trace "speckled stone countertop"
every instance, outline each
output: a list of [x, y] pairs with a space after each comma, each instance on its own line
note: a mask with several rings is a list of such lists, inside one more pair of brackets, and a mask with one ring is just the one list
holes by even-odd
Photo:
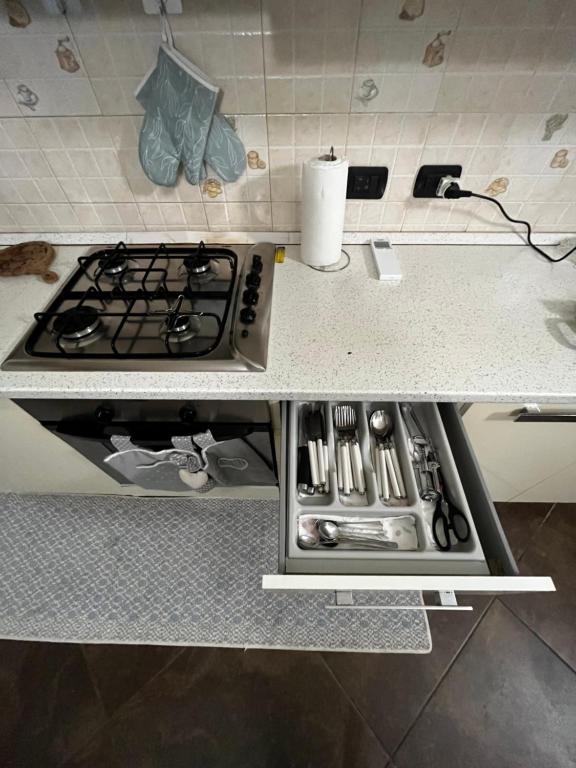
[[[0, 397], [69, 397], [213, 399], [408, 399], [453, 401], [576, 402], [576, 267], [573, 263], [549, 264], [523, 245], [397, 245], [404, 278], [397, 286], [377, 282], [368, 246], [348, 245], [352, 263], [345, 271], [330, 274], [315, 272], [298, 262], [298, 246], [288, 246], [286, 262], [276, 268], [268, 367], [263, 373], [179, 373], [123, 372], [73, 373], [0, 371]], [[31, 322], [33, 313], [42, 309], [61, 284], [47, 286], [34, 276], [0, 279], [0, 359], [4, 359]], [[59, 246], [55, 268], [65, 277], [88, 246]]]

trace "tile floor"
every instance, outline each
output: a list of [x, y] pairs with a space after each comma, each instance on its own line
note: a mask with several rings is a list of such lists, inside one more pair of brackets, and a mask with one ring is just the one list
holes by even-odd
[[432, 768], [448, 766], [516, 768], [571, 768], [576, 764], [576, 505], [500, 504], [499, 511], [522, 572], [553, 575], [558, 588], [557, 595], [474, 598], [474, 613], [430, 615], [434, 647], [429, 656], [331, 654], [144, 647], [58, 645], [0, 641], [0, 767], [5, 768], [300, 768]]

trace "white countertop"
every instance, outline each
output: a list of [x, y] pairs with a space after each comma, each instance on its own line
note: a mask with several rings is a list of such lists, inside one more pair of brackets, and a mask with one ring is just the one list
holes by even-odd
[[[397, 245], [404, 278], [398, 285], [377, 282], [368, 247], [357, 245], [347, 246], [352, 262], [344, 272], [328, 274], [314, 271], [298, 262], [298, 246], [288, 246], [286, 262], [276, 267], [268, 367], [263, 373], [184, 373], [120, 372], [76, 373], [0, 371], [0, 397], [68, 397], [213, 399], [410, 399], [456, 401], [576, 402], [576, 267], [572, 262], [550, 265], [524, 245], [413, 245]], [[0, 278], [0, 359], [4, 359], [29, 325], [34, 311], [40, 311], [62, 284], [46, 285], [36, 277]], [[59, 246], [54, 268], [65, 278], [87, 246]]]

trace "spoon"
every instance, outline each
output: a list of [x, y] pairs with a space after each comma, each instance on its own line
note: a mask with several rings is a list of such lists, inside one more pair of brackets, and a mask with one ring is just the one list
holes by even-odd
[[383, 410], [375, 410], [370, 417], [370, 428], [376, 440], [377, 454], [376, 470], [379, 495], [387, 502], [390, 498], [390, 492], [388, 478], [388, 472], [386, 466], [386, 459], [383, 442], [392, 429], [393, 425], [392, 418]]
[[298, 537], [298, 544], [301, 548], [305, 548], [307, 549], [316, 547], [317, 543], [316, 537], [312, 534], [306, 532], [302, 532]]
[[334, 546], [343, 541], [347, 541], [371, 548], [398, 549], [397, 542], [383, 540], [377, 537], [382, 534], [381, 526], [375, 526], [368, 523], [347, 523], [339, 524], [334, 521], [328, 520], [318, 520], [317, 527], [321, 542], [326, 545]]

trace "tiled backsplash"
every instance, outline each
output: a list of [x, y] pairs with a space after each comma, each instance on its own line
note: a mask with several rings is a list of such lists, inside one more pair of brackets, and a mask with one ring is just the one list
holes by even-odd
[[160, 38], [159, 17], [144, 15], [141, 0], [83, 0], [65, 16], [47, 16], [39, 0], [0, 0], [0, 231], [211, 229], [259, 229], [298, 230], [301, 162], [333, 145], [353, 163], [388, 165], [390, 177], [384, 200], [347, 203], [347, 230], [431, 230], [468, 231], [509, 229], [494, 206], [478, 201], [418, 201], [410, 197], [415, 174], [420, 164], [443, 162], [463, 164], [463, 186], [499, 197], [511, 214], [530, 219], [540, 231], [576, 229], [576, 0], [183, 0], [184, 14], [170, 17], [177, 47], [216, 80], [222, 88], [221, 110], [232, 120], [248, 152], [248, 169], [238, 182], [224, 185], [212, 178], [198, 188], [181, 179], [175, 188], [154, 187], [140, 168], [137, 149], [142, 110], [132, 93], [155, 59]]

